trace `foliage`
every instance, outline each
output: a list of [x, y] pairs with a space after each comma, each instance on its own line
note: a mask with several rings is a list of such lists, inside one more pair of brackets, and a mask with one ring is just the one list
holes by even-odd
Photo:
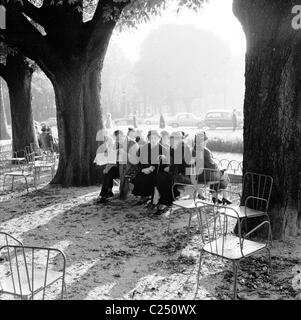
[[243, 83], [242, 75], [243, 66], [238, 65], [236, 58], [235, 65], [231, 61], [232, 56], [228, 44], [210, 32], [198, 29], [192, 25], [178, 25], [171, 24], [160, 26], [147, 37], [142, 44], [139, 59], [134, 67], [134, 71], [141, 94], [147, 98], [150, 103], [161, 106], [168, 105], [173, 112], [179, 111], [176, 106], [180, 101], [186, 110], [203, 116], [211, 108], [215, 106], [220, 106], [224, 104], [224, 92], [227, 92], [227, 99], [231, 104], [235, 105], [237, 100], [238, 92], [237, 88], [240, 88], [240, 83]]
[[207, 145], [210, 150], [214, 152], [234, 153], [238, 153], [242, 154], [243, 152], [243, 142], [241, 139], [229, 140], [219, 138], [215, 137], [215, 138], [209, 140]]

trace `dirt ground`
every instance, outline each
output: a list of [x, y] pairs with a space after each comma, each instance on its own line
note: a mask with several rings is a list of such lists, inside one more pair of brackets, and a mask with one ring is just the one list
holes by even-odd
[[[199, 252], [201, 241], [196, 219], [192, 222], [191, 237], [187, 237], [188, 214], [178, 210], [173, 216], [170, 234], [167, 234], [168, 218], [149, 216], [143, 207], [134, 206], [135, 199], [129, 197], [128, 201], [113, 200], [109, 205], [97, 205], [93, 203], [99, 192], [99, 187], [75, 188], [65, 189], [47, 186], [47, 177], [36, 192], [33, 187], [27, 195], [24, 191], [24, 185], [19, 185], [15, 192], [7, 191], [0, 191], [0, 230], [10, 233], [21, 240], [27, 245], [48, 246], [62, 249], [67, 257], [66, 278], [68, 298], [73, 300], [92, 299], [144, 299], [151, 300], [194, 299]], [[273, 241], [272, 258], [273, 271], [271, 275], [266, 263], [266, 257], [260, 255], [244, 260], [241, 264], [239, 276], [239, 299], [301, 299], [301, 235], [297, 238], [286, 242]], [[231, 299], [233, 287], [232, 264], [206, 254], [204, 260], [200, 280], [200, 286], [196, 299], [209, 300]], [[58, 298], [59, 288], [55, 285], [46, 296], [50, 299]]]

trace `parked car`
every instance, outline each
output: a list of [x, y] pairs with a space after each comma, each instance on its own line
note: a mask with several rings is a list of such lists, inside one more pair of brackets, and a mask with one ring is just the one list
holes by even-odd
[[194, 114], [190, 113], [178, 113], [173, 117], [169, 118], [167, 122], [167, 125], [174, 127], [172, 128], [183, 127], [192, 127], [203, 128], [204, 124], [204, 123], [203, 119], [196, 117]]
[[[207, 112], [207, 113], [204, 120], [204, 124], [205, 126], [210, 128], [211, 129], [215, 129], [219, 127], [233, 127], [232, 118], [233, 113], [234, 112], [222, 109], [220, 110], [214, 110]], [[241, 111], [236, 111], [237, 119], [237, 127], [242, 129], [243, 125], [243, 115]]]
[[57, 125], [57, 118], [55, 117], [50, 117], [52, 118], [48, 118], [46, 121], [46, 125], [50, 127], [56, 127]]
[[[160, 114], [156, 114], [158, 115], [154, 115], [150, 117], [145, 118], [144, 120], [144, 124], [149, 125], [156, 125], [158, 126], [160, 122]], [[170, 117], [168, 114], [164, 113], [163, 116], [166, 123]]]
[[[129, 117], [117, 118], [113, 120], [116, 126], [133, 126], [133, 116], [131, 115], [127, 116]], [[144, 124], [144, 122], [141, 118], [137, 117], [136, 120], [138, 125], [143, 124]]]

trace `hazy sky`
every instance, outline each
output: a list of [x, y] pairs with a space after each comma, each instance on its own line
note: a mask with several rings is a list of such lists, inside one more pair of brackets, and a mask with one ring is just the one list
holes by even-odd
[[228, 41], [233, 54], [243, 54], [246, 49], [246, 43], [244, 34], [241, 26], [239, 22], [232, 12], [232, 0], [210, 0], [207, 5], [206, 3], [202, 12], [196, 13], [187, 10], [178, 14], [177, 14], [171, 9], [163, 13], [162, 16], [154, 17], [150, 23], [139, 25], [137, 30], [125, 31], [120, 34], [116, 33], [114, 34], [113, 38], [125, 52], [126, 55], [132, 60], [136, 60], [139, 55], [139, 48], [141, 43], [149, 33], [151, 31], [160, 25], [169, 23], [182, 24], [192, 24], [198, 28], [207, 30], [213, 32], [222, 39]]

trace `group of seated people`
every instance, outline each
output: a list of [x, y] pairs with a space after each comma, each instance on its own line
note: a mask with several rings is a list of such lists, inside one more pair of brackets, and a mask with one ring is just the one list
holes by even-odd
[[[132, 194], [138, 197], [137, 205], [142, 205], [147, 204], [148, 209], [154, 214], [160, 215], [169, 210], [173, 202], [180, 194], [181, 188], [173, 188], [174, 183], [189, 184], [193, 184], [196, 179], [198, 184], [204, 182], [204, 168], [212, 169], [216, 176], [211, 180], [218, 181], [218, 183], [210, 187], [214, 189], [226, 189], [229, 182], [228, 177], [224, 170], [220, 170], [218, 166], [214, 161], [212, 153], [206, 146], [208, 141], [208, 137], [204, 131], [199, 132], [191, 138], [183, 132], [180, 131], [170, 134], [166, 131], [159, 132], [155, 130], [150, 130], [147, 135], [147, 139], [144, 139], [141, 131], [129, 128], [126, 137], [121, 130], [116, 130], [113, 135], [115, 141], [110, 141], [106, 135], [104, 141], [100, 148], [102, 153], [114, 152], [116, 155], [116, 162], [111, 164], [107, 164], [103, 172], [103, 181], [100, 193], [95, 203], [107, 203], [114, 195], [112, 191], [114, 180], [120, 178], [123, 173], [132, 187]], [[221, 200], [216, 193], [212, 193], [212, 202], [227, 205], [232, 203], [226, 198], [226, 194], [222, 193], [223, 197]], [[198, 195], [202, 200], [202, 194]], [[194, 168], [193, 174], [191, 169]]]

